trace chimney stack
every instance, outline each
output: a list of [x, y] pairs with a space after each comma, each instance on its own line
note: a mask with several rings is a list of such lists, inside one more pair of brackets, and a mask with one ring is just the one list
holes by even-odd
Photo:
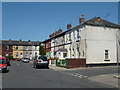
[[60, 34], [62, 31], [61, 27], [58, 31]]
[[32, 41], [28, 40], [29, 43]]
[[10, 42], [13, 40], [9, 39], [9, 43]]
[[20, 42], [23, 42], [21, 41], [23, 40], [19, 39]]
[[71, 24], [67, 24], [67, 30], [73, 27], [72, 26]]
[[79, 24], [83, 23], [85, 20], [84, 15], [83, 13], [81, 18], [79, 18]]

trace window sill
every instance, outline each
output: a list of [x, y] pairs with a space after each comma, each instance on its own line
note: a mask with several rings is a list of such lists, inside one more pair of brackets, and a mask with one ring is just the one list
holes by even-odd
[[106, 59], [103, 61], [110, 61], [110, 59]]

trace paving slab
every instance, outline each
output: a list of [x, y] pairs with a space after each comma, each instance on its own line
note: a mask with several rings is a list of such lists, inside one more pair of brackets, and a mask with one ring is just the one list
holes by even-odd
[[116, 74], [107, 74], [95, 76], [89, 77], [88, 79], [96, 82], [108, 85], [112, 86], [116, 88], [120, 88], [118, 87], [120, 83], [120, 79], [114, 77], [119, 75], [115, 73]]

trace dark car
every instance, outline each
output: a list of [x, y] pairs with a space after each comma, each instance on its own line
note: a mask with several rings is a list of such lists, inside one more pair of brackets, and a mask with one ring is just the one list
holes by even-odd
[[7, 70], [6, 58], [4, 57], [0, 57], [0, 72], [6, 72]]
[[6, 63], [9, 67], [10, 65], [10, 59], [8, 58], [6, 58]]
[[49, 62], [46, 56], [42, 55], [41, 55], [37, 57], [38, 58], [34, 60], [33, 63], [33, 67], [35, 68], [44, 67], [49, 68]]

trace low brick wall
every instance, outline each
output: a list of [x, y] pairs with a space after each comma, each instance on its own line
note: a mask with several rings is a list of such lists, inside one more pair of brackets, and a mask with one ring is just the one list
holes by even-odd
[[13, 58], [13, 61], [17, 61], [21, 59], [19, 58]]
[[84, 58], [68, 58], [70, 59], [66, 59], [66, 68], [75, 68], [82, 67], [86, 67], [86, 59]]

